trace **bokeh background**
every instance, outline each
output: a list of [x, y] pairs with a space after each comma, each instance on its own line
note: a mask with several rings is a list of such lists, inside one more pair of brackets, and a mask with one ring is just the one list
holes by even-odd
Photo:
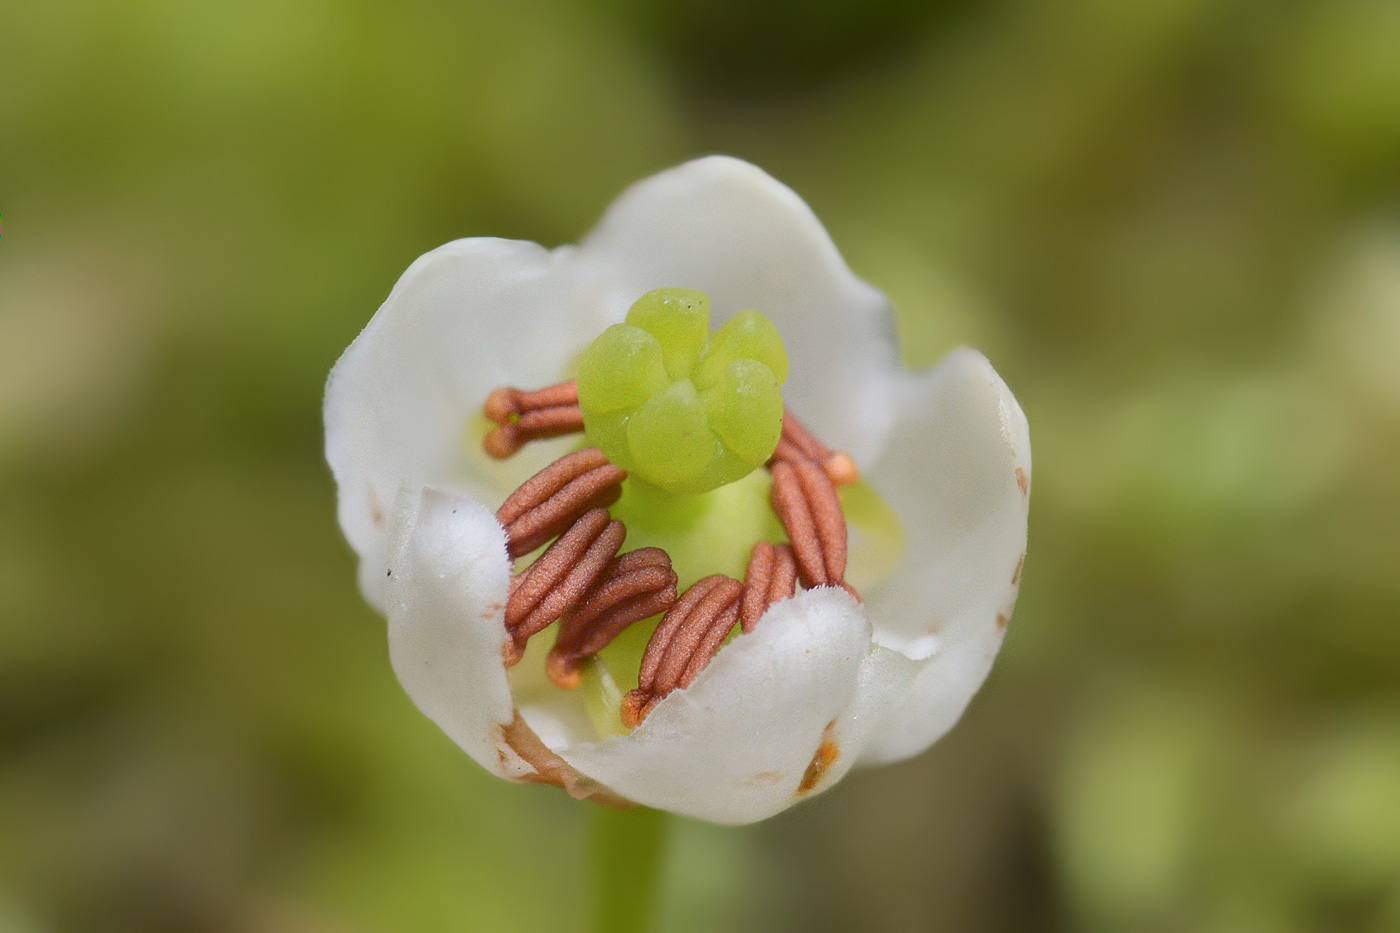
[[1389, 0], [1159, 0], [774, 2], [246, 2], [4, 0], [0, 19], [0, 932], [574, 930], [589, 913], [588, 809], [547, 788], [510, 786], [481, 772], [410, 705], [388, 669], [382, 622], [359, 598], [320, 445], [324, 375], [415, 256], [456, 236], [496, 233], [554, 244], [576, 240], [625, 184], [698, 153], [728, 152], [757, 162], [808, 198], [857, 272], [893, 297], [911, 366], [966, 342], [987, 351], [1029, 412], [1036, 457], [1030, 552], [1020, 606], [998, 667], [956, 731], [916, 761], [854, 776], [820, 799], [745, 831], [681, 822], [672, 839], [662, 900], [663, 930], [1387, 931], [1400, 929], [1400, 3]]

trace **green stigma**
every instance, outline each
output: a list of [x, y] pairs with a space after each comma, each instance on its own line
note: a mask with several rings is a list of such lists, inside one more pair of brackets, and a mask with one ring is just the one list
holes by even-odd
[[624, 323], [609, 327], [584, 352], [578, 365], [577, 384], [587, 437], [611, 461], [646, 482], [673, 494], [690, 495], [708, 492], [744, 477], [771, 458], [781, 434], [784, 408], [779, 386], [787, 379], [788, 363], [782, 340], [772, 322], [757, 310], [742, 311], [715, 332], [709, 330], [709, 298], [704, 293], [680, 287], [650, 290], [633, 304]]

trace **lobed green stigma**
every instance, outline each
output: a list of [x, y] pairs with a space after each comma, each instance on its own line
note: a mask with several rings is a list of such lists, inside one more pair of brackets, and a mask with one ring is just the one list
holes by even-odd
[[685, 495], [704, 493], [738, 480], [766, 462], [776, 447], [782, 431], [783, 401], [779, 387], [787, 378], [789, 361], [775, 326], [759, 311], [742, 311], [715, 332], [709, 331], [709, 298], [704, 293], [680, 287], [648, 291], [631, 306], [624, 323], [610, 326], [586, 349], [579, 362], [577, 384], [588, 439], [613, 462], [635, 476], [668, 492]]

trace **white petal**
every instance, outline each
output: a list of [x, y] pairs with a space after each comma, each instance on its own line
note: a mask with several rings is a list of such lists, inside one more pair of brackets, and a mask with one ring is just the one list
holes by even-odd
[[393, 520], [393, 545], [390, 566], [385, 570], [389, 645], [393, 668], [408, 695], [421, 710], [478, 763], [501, 776], [518, 777], [525, 771], [517, 762], [509, 769], [500, 753], [502, 729], [514, 719], [515, 708], [503, 661], [507, 637], [503, 615], [510, 573], [504, 531], [491, 512], [474, 500], [432, 490], [400, 496]]
[[617, 805], [621, 799], [577, 773], [553, 752], [516, 709], [503, 660], [507, 637], [504, 620], [510, 570], [503, 529], [490, 511], [473, 499], [433, 489], [405, 489], [397, 498], [392, 527], [386, 594], [390, 656], [396, 675], [414, 703], [476, 762], [499, 776], [514, 780], [556, 784], [578, 798], [596, 796]]
[[856, 688], [850, 704], [827, 730], [825, 735], [841, 753], [818, 774], [812, 774], [807, 794], [819, 793], [838, 783], [852, 767], [867, 760], [866, 748], [880, 736], [881, 729], [890, 715], [907, 697], [924, 664], [897, 651], [873, 644], [859, 666]]
[[905, 700], [923, 665], [897, 651], [872, 644], [871, 650], [861, 662], [852, 702], [828, 731], [833, 744], [843, 752], [823, 773], [816, 775], [809, 792], [819, 793], [839, 782], [852, 767], [867, 760], [866, 748], [880, 737], [881, 730], [892, 711]]
[[783, 336], [793, 366], [783, 394], [791, 407], [827, 442], [850, 453], [861, 465], [873, 458], [890, 424], [889, 394], [899, 361], [892, 312], [884, 295], [852, 274], [822, 225], [798, 195], [753, 165], [728, 157], [709, 157], [685, 164], [637, 183], [616, 201], [580, 249], [612, 270], [614, 313], [621, 314], [636, 297], [656, 286], [694, 287], [711, 295], [714, 327], [738, 311], [753, 308], [771, 317]]
[[854, 753], [827, 745], [831, 730], [851, 704], [861, 666], [870, 649], [869, 625], [859, 607], [844, 591], [820, 587], [773, 606], [752, 633], [742, 635], [726, 646], [688, 689], [674, 692], [657, 706], [639, 728], [629, 735], [556, 750], [560, 757], [588, 776], [635, 802], [724, 824], [746, 824], [772, 816], [828, 783], [822, 772]]
[[504, 465], [490, 464], [466, 435], [491, 388], [505, 384], [537, 388], [562, 379], [567, 362], [606, 324], [597, 317], [597, 291], [571, 249], [548, 251], [534, 243], [482, 238], [454, 241], [419, 258], [400, 279], [386, 301], [331, 371], [325, 398], [326, 454], [339, 488], [339, 518], [345, 534], [361, 558], [360, 581], [368, 601], [383, 610], [384, 557], [387, 540], [387, 512], [401, 485], [437, 484], [455, 488], [496, 503], [511, 486], [558, 455], [557, 445], [531, 445]]
[[951, 353], [933, 371], [907, 380], [895, 429], [869, 479], [904, 522], [909, 550], [894, 577], [865, 594], [876, 641], [924, 663], [909, 693], [880, 727], [864, 758], [873, 762], [894, 760], [917, 754], [951, 728], [985, 678], [998, 651], [1015, 602], [1026, 543], [1031, 466], [1028, 426], [1019, 405], [986, 359], [972, 350]]

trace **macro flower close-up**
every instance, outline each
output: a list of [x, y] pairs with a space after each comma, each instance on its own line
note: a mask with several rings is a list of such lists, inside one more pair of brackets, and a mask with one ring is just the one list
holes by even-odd
[[1027, 420], [1012, 394], [982, 354], [963, 348], [922, 373], [902, 371], [892, 311], [884, 294], [854, 276], [806, 203], [757, 167], [729, 157], [707, 157], [651, 177], [625, 191], [581, 244], [549, 250], [530, 242], [489, 238], [458, 239], [416, 260], [333, 369], [325, 394], [326, 453], [337, 484], [340, 525], [358, 556], [361, 591], [386, 616], [392, 667], [414, 703], [481, 766], [508, 780], [555, 783], [575, 796], [642, 805], [728, 825], [758, 822], [830, 787], [852, 768], [898, 761], [922, 752], [955, 724], [991, 669], [1012, 615], [1025, 556], [1031, 461]]
[[1400, 932], [1400, 513], [1400, 143], [1400, 1], [1322, 0], [1270, 3], [765, 2], [73, 3], [15, 0], [0, 23], [0, 933], [774, 933]]

